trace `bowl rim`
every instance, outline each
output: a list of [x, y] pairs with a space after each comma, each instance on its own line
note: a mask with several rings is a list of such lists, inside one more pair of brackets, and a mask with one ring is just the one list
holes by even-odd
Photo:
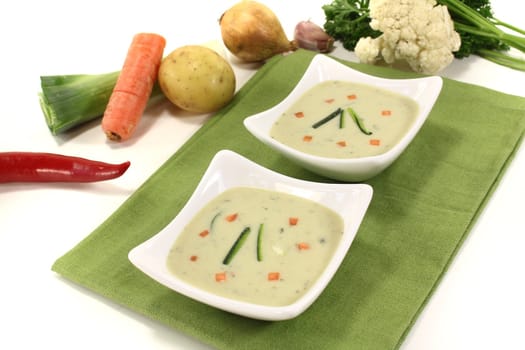
[[[256, 319], [278, 321], [295, 317], [307, 309], [323, 291], [337, 271], [354, 239], [371, 201], [373, 193], [372, 186], [365, 184], [348, 184], [318, 183], [289, 177], [264, 167], [230, 150], [220, 150], [213, 158], [197, 187], [175, 218], [158, 233], [130, 250], [127, 256], [131, 263], [144, 273], [161, 284], [187, 297], [229, 312]], [[327, 196], [345, 196], [349, 203], [345, 206], [345, 210], [353, 212], [343, 215], [341, 211], [337, 213], [342, 216], [345, 228], [339, 244], [323, 272], [307, 292], [293, 303], [283, 306], [268, 306], [226, 298], [200, 289], [179, 279], [168, 271], [165, 262], [167, 252], [182, 230], [185, 221], [190, 219], [207, 202], [202, 199], [206, 197], [211, 199], [225, 190], [242, 184], [242, 182], [237, 183], [235, 178], [221, 179], [221, 171], [223, 176], [234, 176], [240, 169], [253, 171], [248, 177], [259, 177], [261, 182], [260, 188], [270, 188], [277, 185], [282, 191], [305, 196], [323, 193]], [[163, 246], [160, 254], [158, 246]], [[232, 170], [232, 164], [238, 165]], [[326, 199], [317, 199], [319, 203]]]

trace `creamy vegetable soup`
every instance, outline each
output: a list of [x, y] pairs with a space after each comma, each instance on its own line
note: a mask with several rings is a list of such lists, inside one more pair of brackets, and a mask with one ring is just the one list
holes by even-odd
[[171, 273], [193, 285], [222, 296], [263, 305], [282, 306], [291, 304], [304, 294], [320, 275], [332, 256], [343, 234], [343, 219], [334, 211], [316, 202], [297, 196], [280, 192], [246, 187], [235, 187], [224, 192], [205, 205], [188, 224], [176, 240], [168, 256], [167, 265]]
[[276, 121], [271, 130], [270, 136], [280, 142], [303, 152], [319, 156], [334, 158], [353, 158], [377, 155], [384, 153], [394, 146], [406, 133], [414, 122], [418, 111], [417, 103], [412, 99], [396, 93], [369, 85], [335, 80], [331, 80], [316, 85], [306, 92]]

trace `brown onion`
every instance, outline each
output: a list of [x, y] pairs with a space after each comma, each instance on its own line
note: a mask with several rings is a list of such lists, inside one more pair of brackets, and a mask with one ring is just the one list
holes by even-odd
[[226, 47], [233, 55], [242, 60], [248, 62], [256, 62], [263, 61], [277, 54], [295, 50], [296, 48], [293, 41], [288, 40], [286, 36], [279, 20], [269, 7], [257, 2], [249, 0], [244, 0], [236, 4], [223, 13], [219, 21], [223, 41]]

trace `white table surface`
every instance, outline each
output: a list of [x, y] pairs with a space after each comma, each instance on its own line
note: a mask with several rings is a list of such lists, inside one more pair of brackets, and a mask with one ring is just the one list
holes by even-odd
[[[133, 34], [142, 31], [158, 32], [167, 38], [166, 53], [182, 45], [202, 43], [220, 38], [218, 19], [221, 13], [236, 1], [205, 0], [184, 2], [168, 1], [108, 1], [94, 0], [86, 2], [48, 0], [23, 2], [2, 2], [0, 6], [0, 41], [3, 47], [0, 59], [0, 98], [1, 104], [0, 151], [43, 151], [74, 155], [111, 162], [131, 161], [132, 165], [126, 174], [118, 180], [94, 184], [76, 185], [5, 184], [0, 187], [0, 320], [1, 326], [0, 349], [52, 348], [57, 349], [209, 349], [205, 345], [165, 326], [135, 313], [60, 277], [50, 270], [52, 263], [86, 236], [113, 212], [172, 154], [185, 142], [207, 117], [182, 115], [169, 107], [148, 110], [132, 142], [122, 144], [108, 143], [97, 122], [64, 136], [52, 137], [46, 126], [37, 99], [40, 75], [106, 72], [119, 69]], [[525, 151], [522, 146], [437, 290], [403, 344], [402, 349], [524, 349], [525, 286], [522, 269], [525, 265], [525, 230], [523, 226]], [[454, 62], [441, 75], [485, 86], [508, 93], [524, 96], [525, 73], [502, 68], [477, 57]], [[297, 21], [308, 19], [323, 25], [325, 16], [320, 6], [331, 1], [287, 1], [265, 0], [278, 16], [290, 38]], [[493, 0], [493, 7], [499, 17], [520, 26], [525, 7], [520, 1]], [[234, 65], [239, 87], [256, 71], [248, 65]], [[355, 61], [354, 55], [338, 48], [335, 54]]]

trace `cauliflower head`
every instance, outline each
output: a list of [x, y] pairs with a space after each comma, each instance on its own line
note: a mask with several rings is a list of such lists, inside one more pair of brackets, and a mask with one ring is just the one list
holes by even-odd
[[460, 36], [454, 29], [454, 24], [446, 6], [436, 5], [436, 0], [370, 0], [370, 15], [371, 19], [370, 26], [383, 34], [376, 38], [366, 37], [359, 40], [355, 48], [355, 52], [360, 62], [374, 64], [381, 60], [389, 64], [399, 61], [406, 61], [413, 71], [428, 74], [435, 74], [450, 64], [454, 58], [453, 52], [459, 50], [461, 43]]

